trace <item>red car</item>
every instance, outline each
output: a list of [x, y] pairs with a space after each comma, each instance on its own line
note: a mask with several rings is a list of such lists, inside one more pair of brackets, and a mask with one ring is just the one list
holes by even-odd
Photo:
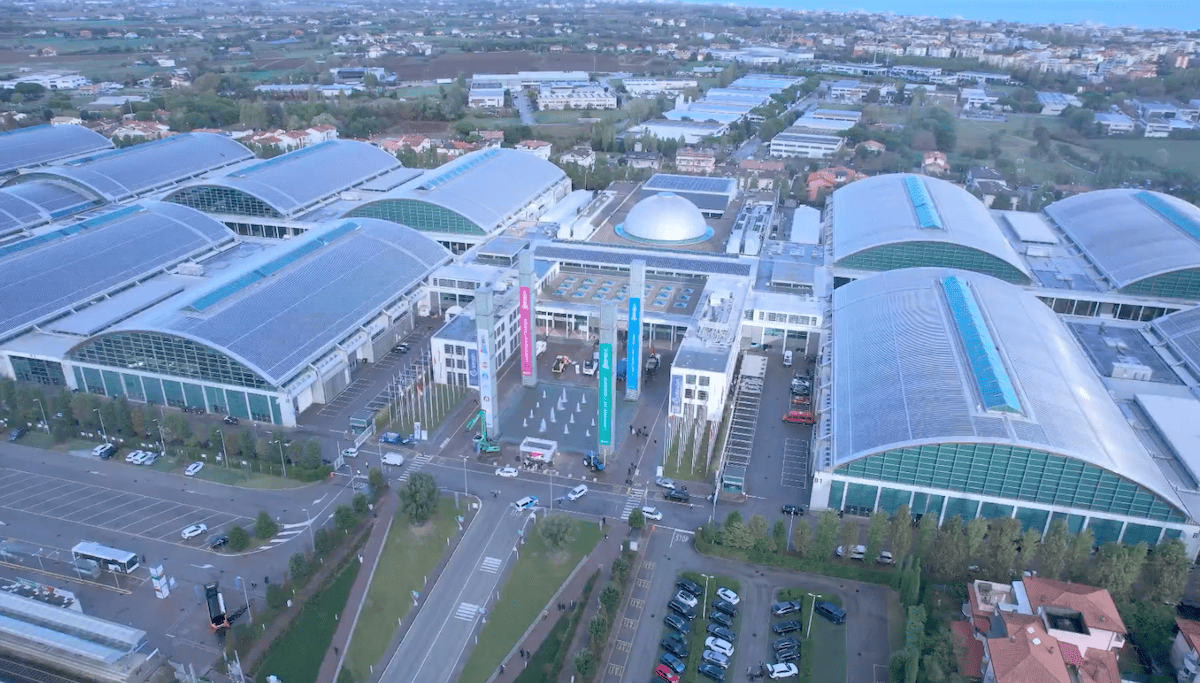
[[782, 418], [784, 422], [808, 425], [814, 424], [814, 417], [811, 412], [798, 410], [790, 410]]
[[659, 664], [655, 669], [655, 673], [659, 679], [661, 679], [670, 683], [679, 683], [680, 679], [680, 676], [674, 673], [667, 665]]

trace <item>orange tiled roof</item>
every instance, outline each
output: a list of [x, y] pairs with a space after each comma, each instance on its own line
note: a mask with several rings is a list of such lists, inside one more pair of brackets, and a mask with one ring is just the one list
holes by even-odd
[[1026, 593], [1034, 610], [1047, 606], [1063, 607], [1075, 610], [1081, 613], [1087, 626], [1122, 634], [1127, 632], [1110, 594], [1104, 589], [1032, 576], [1024, 579]]
[[970, 623], [963, 621], [955, 621], [950, 624], [952, 629], [962, 639], [964, 646], [964, 652], [958, 663], [959, 673], [972, 678], [978, 679], [982, 678], [982, 661], [984, 654], [983, 644], [974, 637], [973, 628]]

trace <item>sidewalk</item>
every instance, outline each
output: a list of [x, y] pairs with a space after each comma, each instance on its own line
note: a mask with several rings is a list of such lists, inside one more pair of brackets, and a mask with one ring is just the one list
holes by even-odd
[[574, 640], [570, 645], [563, 666], [563, 674], [569, 681], [573, 657], [587, 636], [587, 623], [599, 609], [598, 595], [611, 577], [611, 564], [620, 554], [621, 541], [628, 536], [628, 527], [623, 523], [617, 522], [608, 524], [608, 539], [602, 540], [588, 559], [586, 565], [562, 588], [557, 597], [547, 607], [550, 617], [537, 621], [523, 639], [518, 642], [503, 663], [505, 670], [503, 674], [497, 672], [489, 679], [489, 683], [513, 683], [527, 664], [529, 660], [522, 660], [519, 653], [522, 648], [529, 652], [537, 651], [558, 620], [566, 613], [557, 610], [557, 603], [569, 603], [582, 597], [583, 588], [597, 568], [601, 571], [583, 615]]
[[333, 683], [336, 679], [360, 611], [376, 569], [398, 506], [398, 496], [390, 489], [385, 489], [375, 509], [376, 519], [361, 553], [364, 565], [357, 574], [346, 604], [333, 637], [330, 648], [326, 652], [317, 677], [318, 683]]

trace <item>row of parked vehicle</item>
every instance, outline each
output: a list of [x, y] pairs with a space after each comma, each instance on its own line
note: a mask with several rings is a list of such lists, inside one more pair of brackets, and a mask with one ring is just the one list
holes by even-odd
[[[797, 676], [800, 657], [798, 636], [802, 633], [804, 626], [798, 619], [790, 618], [772, 624], [772, 630], [778, 637], [772, 642], [773, 662], [762, 664], [763, 673], [772, 679], [781, 679]], [[846, 617], [846, 612], [834, 603], [826, 600], [818, 600], [814, 607], [814, 612], [833, 623], [842, 624]], [[787, 617], [801, 613], [803, 606], [802, 600], [776, 601], [770, 609], [773, 617]]]
[[[699, 584], [681, 577], [676, 584], [678, 591], [668, 602], [668, 609], [672, 612], [664, 617], [664, 624], [672, 631], [659, 642], [664, 651], [655, 670], [656, 677], [669, 683], [678, 683], [680, 674], [685, 670], [685, 662], [690, 656], [688, 643], [685, 637], [691, 634], [691, 622], [695, 619], [700, 600], [704, 599], [704, 590]], [[700, 674], [718, 683], [724, 683], [726, 670], [730, 666], [737, 634], [731, 630], [740, 599], [736, 593], [726, 588], [718, 588], [710, 610], [706, 610], [710, 621], [706, 629], [708, 634], [697, 670]]]

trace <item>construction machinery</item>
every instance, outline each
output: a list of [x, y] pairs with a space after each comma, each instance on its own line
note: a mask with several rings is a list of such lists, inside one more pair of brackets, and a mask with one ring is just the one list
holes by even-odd
[[480, 430], [478, 434], [474, 435], [473, 440], [479, 451], [487, 453], [494, 453], [500, 451], [500, 447], [496, 444], [488, 439], [486, 419], [485, 418], [485, 410], [481, 409], [466, 423], [465, 431], [471, 431], [478, 422]]
[[583, 457], [583, 464], [593, 470], [598, 472], [605, 470], [605, 464], [595, 450], [588, 450]]

